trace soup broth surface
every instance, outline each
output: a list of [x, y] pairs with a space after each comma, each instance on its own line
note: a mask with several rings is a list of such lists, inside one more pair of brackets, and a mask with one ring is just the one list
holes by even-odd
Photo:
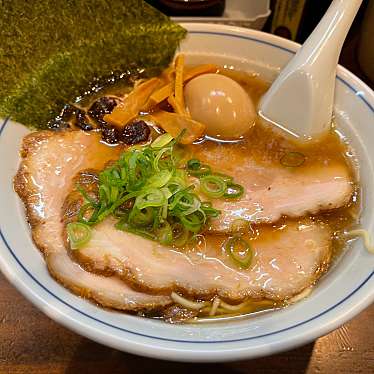
[[[292, 153], [303, 159], [301, 164], [290, 168], [294, 174], [313, 173], [313, 168], [330, 165], [339, 165], [349, 170], [352, 179], [355, 183], [355, 191], [350, 201], [346, 206], [329, 211], [296, 219], [297, 222], [302, 222], [306, 217], [328, 224], [332, 230], [332, 237], [333, 257], [336, 258], [345, 248], [347, 244], [344, 232], [358, 223], [359, 211], [359, 188], [353, 166], [355, 162], [349, 145], [334, 128], [327, 134], [320, 139], [302, 144], [289, 137], [284, 136], [281, 130], [275, 129], [264, 123], [261, 119], [257, 118], [255, 126], [244, 136], [239, 141], [231, 142], [207, 139], [186, 147], [188, 158], [198, 158], [205, 161], [208, 155], [218, 161], [220, 166], [220, 172], [230, 175], [233, 170], [240, 170], [250, 157], [264, 167], [289, 167], [281, 164], [284, 156]], [[252, 74], [226, 69], [222, 69], [218, 72], [233, 79], [243, 87], [257, 106], [261, 97], [269, 87], [269, 83]], [[206, 255], [204, 247], [208, 246], [216, 248], [217, 253], [222, 251], [222, 246], [233, 234], [220, 234], [208, 232], [200, 235], [200, 239], [184, 248], [175, 248], [183, 251], [189, 255], [192, 261], [197, 261], [202, 256]], [[292, 220], [282, 217], [279, 221], [273, 224], [267, 224], [249, 225], [245, 230], [241, 230], [240, 235], [251, 243], [256, 240], [257, 236], [274, 240], [281, 229], [285, 228]], [[282, 307], [286, 303], [266, 300], [254, 300], [248, 307], [240, 310], [240, 315]], [[203, 310], [198, 316], [207, 318], [209, 310]], [[84, 106], [91, 101], [86, 98], [80, 105]], [[112, 148], [113, 154], [118, 154], [118, 147]], [[113, 88], [113, 95], [118, 94], [118, 88]], [[111, 93], [110, 88], [106, 90], [106, 94]], [[158, 318], [157, 314], [148, 316]], [[232, 316], [238, 315], [233, 311]], [[227, 314], [220, 317], [227, 318]]]

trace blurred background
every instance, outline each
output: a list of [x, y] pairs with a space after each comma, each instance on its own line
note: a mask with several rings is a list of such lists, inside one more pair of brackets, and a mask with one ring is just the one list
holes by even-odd
[[[196, 22], [219, 23], [251, 28], [266, 31], [295, 41], [299, 43], [303, 43], [318, 23], [333, 0], [146, 0], [152, 5], [179, 22]], [[372, 87], [374, 80], [374, 47], [373, 43], [374, 31], [374, 0], [365, 0], [362, 5], [346, 40], [340, 59], [340, 63], [352, 71]]]

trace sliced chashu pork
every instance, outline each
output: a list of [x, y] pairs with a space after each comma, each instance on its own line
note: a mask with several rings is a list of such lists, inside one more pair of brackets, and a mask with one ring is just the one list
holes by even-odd
[[300, 223], [290, 221], [276, 230], [272, 228], [262, 228], [258, 237], [251, 242], [254, 253], [252, 264], [248, 270], [240, 269], [221, 248], [221, 243], [217, 237], [213, 243], [207, 238], [206, 246], [197, 251], [180, 251], [167, 247], [133, 234], [120, 231], [114, 227], [116, 220], [109, 218], [93, 228], [91, 241], [81, 249], [73, 251], [74, 255], [83, 266], [91, 270], [106, 273], [111, 272], [125, 280], [150, 291], [168, 294], [172, 291], [179, 291], [197, 297], [210, 296], [216, 294], [228, 300], [238, 301], [247, 297], [256, 298], [264, 297], [275, 300], [284, 300], [297, 294], [316, 281], [329, 264], [331, 252], [330, 228], [326, 225], [306, 220]]
[[226, 200], [216, 200], [212, 201], [215, 207], [221, 210], [221, 215], [216, 219], [212, 221], [211, 230], [221, 232], [229, 232], [232, 224], [235, 220], [243, 219], [252, 223], [272, 223], [277, 221], [283, 216], [294, 218], [316, 213], [320, 211], [338, 208], [345, 205], [350, 201], [354, 187], [349, 171], [344, 162], [333, 161], [295, 168], [284, 167], [279, 163], [261, 163], [255, 160], [251, 153], [244, 153], [239, 147], [231, 146], [213, 146], [207, 147], [201, 146], [193, 155], [210, 165], [212, 169], [233, 176], [235, 181], [245, 187], [245, 195], [239, 199]]
[[39, 131], [24, 137], [21, 155], [23, 159], [14, 181], [15, 189], [25, 204], [27, 216], [31, 226], [33, 239], [36, 245], [44, 254], [49, 271], [57, 280], [77, 294], [91, 299], [105, 306], [126, 310], [138, 310], [159, 308], [171, 303], [170, 297], [164, 296], [150, 295], [133, 290], [122, 281], [114, 277], [106, 277], [89, 273], [83, 269], [69, 257], [64, 245], [62, 232], [63, 228], [61, 217], [63, 203], [67, 194], [71, 190], [73, 176], [80, 170], [86, 168], [102, 168], [108, 160], [117, 158], [119, 150], [105, 146], [101, 144], [99, 135], [89, 134], [79, 131], [54, 132], [46, 131]]

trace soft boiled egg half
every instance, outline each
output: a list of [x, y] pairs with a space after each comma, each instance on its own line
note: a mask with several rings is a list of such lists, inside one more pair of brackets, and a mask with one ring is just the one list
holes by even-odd
[[202, 123], [206, 125], [206, 134], [212, 137], [224, 139], [233, 139], [238, 138], [245, 134], [255, 124], [256, 114], [254, 105], [250, 97], [240, 84], [228, 77], [220, 74], [203, 74], [193, 79], [187, 83], [184, 89], [185, 104], [190, 114], [192, 119]]

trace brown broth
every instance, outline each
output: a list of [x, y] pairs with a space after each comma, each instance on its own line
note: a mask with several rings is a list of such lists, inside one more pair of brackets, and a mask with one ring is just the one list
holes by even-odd
[[[331, 164], [338, 164], [343, 166], [348, 170], [352, 180], [355, 184], [354, 193], [347, 205], [343, 207], [309, 216], [313, 220], [328, 224], [332, 231], [332, 257], [334, 261], [348, 246], [344, 232], [357, 225], [360, 212], [359, 195], [359, 186], [354, 168], [355, 161], [348, 143], [342, 140], [338, 133], [333, 128], [328, 134], [317, 140], [300, 143], [265, 124], [261, 119], [257, 118], [255, 127], [246, 134], [240, 142], [235, 144], [209, 140], [194, 146], [196, 148], [190, 152], [195, 153], [197, 148], [204, 148], [216, 155], [221, 154], [219, 163], [224, 172], [228, 172], [235, 165], [240, 165], [249, 153], [259, 164], [268, 165], [279, 164], [282, 156], [289, 152], [298, 152], [305, 155], [305, 162], [299, 167], [295, 168], [295, 173], [302, 173], [313, 168]], [[243, 86], [257, 106], [261, 97], [269, 87], [269, 83], [262, 80], [257, 76], [230, 70], [221, 70], [220, 73], [229, 76]], [[271, 225], [261, 225], [251, 226], [251, 232], [243, 235], [250, 241], [260, 230], [262, 237], [268, 235], [269, 239], [273, 237], [280, 225], [287, 225], [288, 219], [284, 217], [278, 222]], [[243, 310], [239, 315], [256, 313], [260, 311], [271, 310], [286, 306], [288, 302], [281, 302], [260, 306], [254, 302], [247, 311]], [[226, 234], [206, 234], [205, 240], [216, 246], [220, 252], [222, 244], [231, 236]], [[203, 318], [207, 316], [206, 312], [199, 315]], [[226, 319], [227, 315], [222, 315], [221, 318]], [[231, 157], [234, 153], [235, 158]]]
[[[304, 144], [299, 143], [268, 126], [258, 117], [255, 126], [238, 143], [227, 143], [220, 141], [206, 140], [195, 145], [189, 147], [190, 155], [198, 155], [203, 148], [205, 152], [219, 155], [222, 172], [229, 174], [234, 165], [241, 165], [249, 155], [259, 164], [265, 166], [276, 165], [280, 166], [281, 157], [290, 152], [298, 152], [305, 156], [305, 160], [303, 164], [293, 170], [295, 174], [313, 172], [313, 168], [334, 164], [342, 166], [348, 170], [351, 177], [355, 184], [355, 192], [347, 205], [343, 207], [311, 216], [309, 218], [329, 225], [333, 233], [331, 238], [334, 259], [347, 247], [344, 231], [357, 224], [360, 211], [359, 202], [359, 186], [353, 166], [354, 161], [349, 144], [341, 139], [337, 132], [333, 129], [325, 136], [315, 141], [310, 141]], [[248, 93], [256, 105], [269, 87], [269, 83], [254, 75], [225, 69], [221, 69], [219, 73], [230, 77], [238, 82]], [[280, 225], [286, 225], [290, 221], [283, 217], [280, 221], [270, 225], [263, 225], [251, 226], [251, 231], [243, 234], [250, 240], [260, 231], [264, 235], [273, 238]], [[247, 310], [243, 310], [240, 314], [248, 314], [267, 309], [272, 309], [284, 306], [284, 302], [277, 303], [264, 301], [264, 305], [255, 301]], [[212, 234], [206, 233], [205, 240], [216, 247], [217, 251], [221, 251], [222, 243], [231, 236], [224, 234]], [[204, 250], [198, 246], [184, 250], [195, 252]], [[206, 311], [199, 316], [207, 316]]]
[[[233, 154], [230, 150], [234, 149], [244, 156], [249, 154], [259, 163], [265, 165], [279, 164], [282, 156], [288, 152], [299, 152], [305, 155], [305, 162], [299, 167], [295, 168], [295, 173], [301, 173], [314, 167], [331, 164], [337, 164], [342, 165], [348, 170], [352, 180], [355, 184], [354, 192], [348, 204], [343, 207], [314, 215], [313, 218], [327, 223], [333, 231], [333, 248], [334, 258], [344, 250], [346, 243], [344, 232], [357, 225], [360, 213], [360, 205], [359, 201], [360, 191], [357, 175], [354, 169], [355, 161], [352, 151], [348, 142], [342, 138], [334, 128], [321, 138], [303, 143], [296, 141], [288, 136], [284, 136], [280, 131], [273, 128], [266, 124], [258, 116], [255, 127], [247, 133], [238, 144], [227, 144], [219, 142], [209, 141], [203, 143], [198, 147], [208, 147], [211, 151], [221, 148], [224, 155], [220, 163], [223, 167], [226, 160], [226, 167], [231, 168], [233, 164], [240, 165], [241, 159], [226, 158], [226, 155]], [[256, 75], [238, 71], [223, 69], [219, 72], [237, 81], [247, 92], [257, 107], [261, 97], [269, 87], [270, 83], [266, 82]]]

